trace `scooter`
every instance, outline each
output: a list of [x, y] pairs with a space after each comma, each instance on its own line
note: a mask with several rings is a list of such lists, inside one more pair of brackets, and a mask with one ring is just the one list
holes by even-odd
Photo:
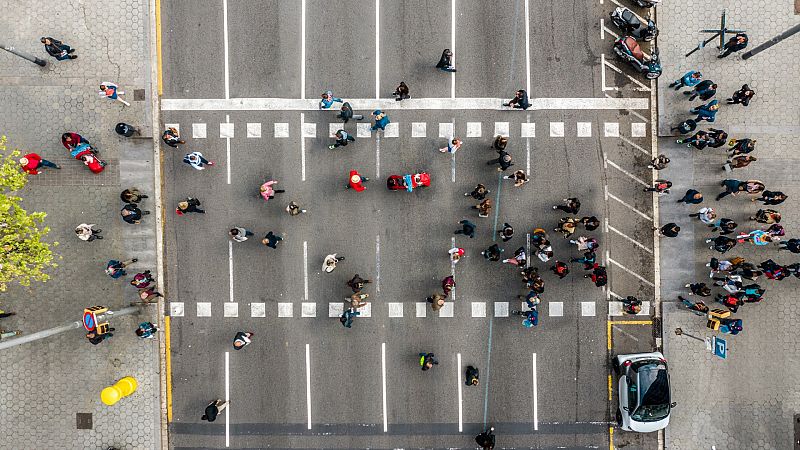
[[656, 79], [661, 75], [662, 69], [657, 48], [654, 49], [652, 54], [649, 59], [646, 58], [637, 41], [632, 36], [624, 36], [616, 41], [613, 48], [614, 52], [622, 59], [626, 61], [638, 71], [644, 74], [649, 79]]
[[648, 8], [652, 7], [657, 6], [661, 3], [661, 0], [634, 0], [637, 5], [644, 8]]
[[647, 19], [647, 24], [645, 27], [638, 18], [630, 9], [619, 6], [610, 15], [611, 21], [619, 28], [623, 31], [623, 34], [633, 36], [634, 38], [646, 41], [652, 41], [658, 34], [658, 30], [652, 19]]

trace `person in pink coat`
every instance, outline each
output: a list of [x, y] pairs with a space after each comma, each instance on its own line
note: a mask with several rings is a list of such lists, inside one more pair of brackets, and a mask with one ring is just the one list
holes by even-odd
[[275, 180], [269, 180], [260, 186], [260, 194], [262, 198], [266, 201], [274, 197], [276, 193], [284, 193], [286, 190], [277, 190], [272, 187], [279, 182]]

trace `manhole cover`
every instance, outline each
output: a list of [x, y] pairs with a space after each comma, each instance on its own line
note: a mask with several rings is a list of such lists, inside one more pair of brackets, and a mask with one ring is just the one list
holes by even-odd
[[92, 413], [76, 413], [76, 425], [77, 429], [92, 429], [93, 424], [92, 421]]
[[135, 89], [134, 92], [134, 101], [144, 101], [145, 99], [145, 90], [143, 89]]

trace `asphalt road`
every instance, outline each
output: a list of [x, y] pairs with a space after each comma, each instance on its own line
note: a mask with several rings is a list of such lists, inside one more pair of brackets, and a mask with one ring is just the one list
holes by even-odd
[[[364, 133], [350, 146], [328, 151], [330, 123], [337, 124], [334, 111], [162, 111], [164, 124], [177, 124], [188, 144], [165, 155], [165, 196], [170, 207], [187, 195], [200, 198], [207, 215], [167, 216], [168, 298], [172, 305], [172, 444], [174, 448], [320, 448], [470, 447], [482, 427], [495, 424], [502, 447], [589, 448], [608, 445], [612, 416], [607, 383], [609, 354], [607, 330], [617, 294], [653, 301], [652, 197], [641, 190], [653, 175], [645, 168], [650, 154], [649, 110], [388, 110], [395, 127], [383, 133]], [[602, 53], [610, 53], [611, 40], [600, 40], [599, 18], [607, 16], [610, 5], [530, 1], [527, 22], [524, 2], [320, 1], [256, 1], [176, 1], [163, 4], [164, 98], [317, 98], [326, 88], [346, 99], [388, 98], [399, 80], [407, 81], [413, 98], [508, 98], [531, 82], [531, 97], [643, 97], [622, 67], [622, 75], [602, 65]], [[574, 247], [552, 230], [563, 215], [549, 208], [569, 195], [581, 198], [581, 215], [595, 215], [608, 224], [592, 233], [601, 241], [601, 261], [610, 267], [610, 287], [594, 288], [577, 264], [563, 281], [546, 272], [551, 265], [532, 259], [547, 281], [537, 328], [527, 329], [506, 311], [520, 308], [516, 295], [526, 292], [514, 267], [484, 260], [479, 252], [493, 243], [504, 221], [514, 225], [516, 237], [500, 246], [511, 256], [536, 226], [550, 231], [557, 260], [579, 256]], [[479, 225], [475, 239], [454, 236], [468, 256], [454, 267], [457, 284], [451, 314], [416, 309], [452, 270], [447, 254], [458, 221], [466, 217]], [[374, 280], [368, 287], [371, 317], [359, 317], [349, 331], [328, 314], [350, 291], [344, 282], [355, 273]], [[518, 189], [485, 162], [497, 156], [489, 147], [496, 132], [508, 133], [516, 167], [529, 171], [532, 181]], [[432, 186], [411, 193], [386, 191], [385, 177], [418, 170], [431, 173]], [[489, 218], [478, 218], [466, 193], [478, 182], [488, 185], [495, 207]], [[211, 424], [199, 420], [205, 405], [214, 398], [231, 398], [230, 411]], [[200, 173], [180, 161], [187, 151], [199, 151], [218, 164]], [[434, 67], [443, 48], [455, 48], [456, 75], [437, 72]], [[373, 179], [361, 194], [343, 188], [352, 167]], [[259, 184], [273, 178], [287, 191], [266, 203], [257, 196]], [[650, 328], [625, 331], [639, 351], [652, 350]], [[232, 225], [252, 229], [257, 235], [244, 243], [229, 243], [226, 233]], [[255, 331], [254, 344], [238, 352], [230, 347], [235, 332]], [[441, 363], [428, 373], [419, 370], [417, 353], [434, 351]], [[436, 151], [454, 133], [466, 143], [454, 157]], [[323, 256], [335, 252], [346, 257], [332, 274], [321, 272]], [[481, 369], [481, 386], [464, 386], [463, 371], [467, 364]], [[258, 240], [270, 229], [285, 238], [276, 250], [265, 248]], [[310, 211], [292, 218], [282, 210], [291, 199]], [[356, 122], [344, 128], [357, 135]]]

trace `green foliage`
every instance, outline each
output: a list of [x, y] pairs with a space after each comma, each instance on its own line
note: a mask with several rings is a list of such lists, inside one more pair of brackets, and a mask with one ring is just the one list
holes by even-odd
[[30, 286], [32, 281], [47, 281], [50, 276], [43, 271], [56, 265], [53, 261], [54, 256], [49, 244], [42, 240], [51, 229], [43, 225], [47, 213], [39, 212], [29, 213], [20, 206], [21, 198], [13, 194], [26, 186], [27, 174], [21, 170], [17, 158], [21, 153], [17, 150], [7, 151], [6, 136], [1, 136], [0, 141], [0, 292], [5, 291], [9, 283], [16, 282], [23, 286]]

